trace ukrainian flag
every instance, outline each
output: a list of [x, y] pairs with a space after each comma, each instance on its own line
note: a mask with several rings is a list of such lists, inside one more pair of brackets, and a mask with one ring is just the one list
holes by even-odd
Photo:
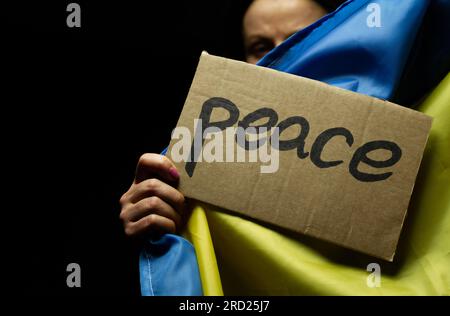
[[[284, 234], [239, 217], [228, 214], [212, 206], [196, 202], [192, 203], [192, 214], [183, 235], [189, 243], [179, 236], [151, 244], [141, 255], [141, 286], [144, 294], [225, 295], [450, 295], [450, 78], [448, 74], [450, 63], [450, 41], [446, 38], [450, 32], [450, 0], [349, 0], [336, 10], [305, 29], [295, 34], [261, 60], [259, 65], [322, 81], [346, 89], [399, 103], [432, 116], [434, 120], [394, 262], [390, 263], [305, 236]], [[376, 24], [368, 21], [370, 15], [375, 13], [377, 7], [381, 14]]]
[[[266, 56], [260, 65], [323, 81], [343, 88], [389, 100], [413, 100], [414, 108], [435, 118], [413, 194], [394, 263], [389, 263], [304, 236], [288, 236], [237, 216], [229, 215], [214, 207], [199, 203], [195, 203], [186, 234], [195, 247], [204, 295], [333, 295], [450, 295], [450, 75], [446, 76], [424, 102], [417, 102], [418, 98], [428, 93], [427, 89], [441, 79], [443, 71], [448, 72], [449, 51], [448, 45], [439, 34], [449, 34], [442, 26], [449, 27], [450, 5], [444, 1], [403, 0], [399, 1], [384, 0], [374, 1], [355, 0], [347, 2], [336, 11], [293, 36]], [[378, 4], [381, 9], [381, 28], [358, 27], [367, 17], [368, 3]], [[433, 26], [425, 30], [421, 26], [424, 19], [435, 19]], [[373, 267], [378, 265], [380, 274], [379, 283], [374, 282]], [[418, 38], [428, 36], [427, 47], [418, 45]], [[434, 54], [428, 52], [432, 46]], [[446, 21], [439, 20], [446, 16]]]

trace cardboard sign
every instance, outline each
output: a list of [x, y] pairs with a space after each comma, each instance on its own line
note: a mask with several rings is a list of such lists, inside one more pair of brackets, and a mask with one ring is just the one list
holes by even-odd
[[[213, 56], [203, 53], [189, 93], [168, 150], [168, 155], [175, 163], [181, 174], [179, 189], [187, 197], [203, 201], [255, 219], [318, 238], [381, 258], [392, 262], [432, 121], [430, 117], [392, 103], [341, 89], [316, 81], [241, 62]], [[254, 127], [267, 127], [267, 132]], [[264, 155], [262, 147], [267, 149]]]

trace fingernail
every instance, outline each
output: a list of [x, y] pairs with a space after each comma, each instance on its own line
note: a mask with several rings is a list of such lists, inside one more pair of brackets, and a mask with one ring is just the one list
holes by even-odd
[[169, 169], [169, 173], [174, 180], [178, 180], [180, 176], [179, 173], [176, 168], [172, 167]]

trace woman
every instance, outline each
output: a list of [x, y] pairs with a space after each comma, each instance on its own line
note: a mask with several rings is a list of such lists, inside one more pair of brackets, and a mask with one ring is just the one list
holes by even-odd
[[[367, 270], [358, 268], [362, 261], [346, 252], [326, 250], [326, 255], [318, 248], [310, 249], [302, 243], [292, 243], [292, 239], [273, 235], [256, 226], [251, 235], [246, 233], [246, 227], [240, 227], [241, 219], [223, 216], [218, 212], [210, 212], [208, 220], [216, 234], [215, 245], [221, 259], [222, 270], [220, 276], [227, 280], [226, 291], [232, 294], [253, 293], [288, 294], [367, 295], [379, 294], [388, 295], [427, 293], [435, 295], [448, 295], [445, 280], [448, 280], [448, 226], [435, 224], [437, 219], [443, 224], [448, 210], [448, 179], [445, 175], [445, 167], [441, 162], [448, 159], [448, 125], [446, 121], [448, 117], [449, 79], [448, 75], [420, 110], [436, 118], [431, 131], [430, 142], [424, 157], [422, 171], [410, 206], [417, 219], [409, 222], [408, 233], [399, 252], [394, 274], [383, 273], [383, 286], [375, 292], [366, 284]], [[352, 0], [303, 32], [298, 33], [264, 58], [259, 64], [281, 71], [287, 72], [321, 81], [353, 91], [391, 101], [398, 99], [398, 85], [408, 87], [407, 96], [416, 103], [448, 73], [450, 51], [442, 31], [448, 29], [450, 12], [448, 1], [402, 1], [394, 4], [389, 0], [377, 0], [383, 8], [383, 25], [381, 29], [373, 29], [366, 25], [371, 0]], [[169, 161], [157, 155], [142, 157], [138, 166], [136, 183], [155, 173], [167, 179], [167, 183], [175, 183], [178, 174]], [[244, 29], [248, 61], [252, 62], [251, 57], [258, 59], [257, 51], [264, 51], [265, 47], [253, 50], [248, 29]], [[434, 264], [424, 269], [423, 258], [434, 258]], [[146, 231], [156, 231], [158, 217], [154, 216], [149, 222], [154, 228]], [[234, 247], [229, 238], [242, 243], [245, 247]], [[259, 3], [255, 1], [246, 14], [246, 20], [251, 10]], [[277, 254], [273, 253], [273, 244], [279, 245]], [[254, 25], [244, 20], [244, 26]], [[275, 38], [264, 35], [257, 38]], [[199, 262], [206, 258], [198, 255]], [[410, 82], [420, 82], [424, 84], [417, 85]], [[162, 200], [168, 195], [160, 194]], [[433, 273], [438, 277], [430, 278]], [[153, 188], [153, 192], [162, 192]]]
[[[184, 208], [184, 197], [175, 187], [180, 175], [176, 168], [168, 158], [162, 155], [149, 153], [141, 156], [137, 165], [135, 180], [129, 189], [120, 199], [121, 209], [120, 217], [124, 225], [125, 233], [129, 236], [136, 236], [146, 234], [176, 233], [182, 225], [182, 216]], [[267, 53], [297, 31], [311, 24], [328, 13], [328, 8], [326, 8], [317, 1], [309, 0], [256, 0], [251, 2], [244, 15], [242, 29], [246, 61], [250, 63], [255, 64]]]

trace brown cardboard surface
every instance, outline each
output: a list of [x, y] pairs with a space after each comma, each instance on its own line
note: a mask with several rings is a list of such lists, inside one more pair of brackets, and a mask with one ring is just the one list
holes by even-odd
[[[177, 126], [188, 128], [193, 137], [195, 131], [194, 120], [199, 118], [206, 101], [216, 98], [216, 102], [226, 99], [232, 102], [238, 110], [238, 119], [232, 126], [236, 126], [250, 113], [262, 108], [270, 108], [278, 114], [276, 125], [290, 117], [303, 117], [308, 123], [309, 131], [305, 138], [303, 151], [298, 152], [297, 148], [279, 151], [279, 169], [273, 173], [261, 173], [261, 162], [197, 162], [193, 171], [192, 163], [176, 162], [181, 175], [179, 189], [187, 197], [203, 201], [253, 218], [391, 261], [394, 256], [397, 244], [432, 121], [428, 116], [392, 103], [330, 86], [320, 82], [253, 65], [214, 56], [203, 53]], [[390, 166], [380, 167], [375, 161], [388, 161], [394, 155], [392, 147], [361, 153], [374, 141], [382, 141], [400, 149], [400, 154]], [[306, 129], [294, 124], [280, 133], [280, 140], [287, 141], [295, 138]], [[230, 111], [212, 107], [210, 121], [219, 122], [231, 119]], [[350, 132], [350, 136], [324, 137], [323, 131], [336, 131], [336, 128]], [[384, 174], [385, 179], [377, 180], [365, 174]], [[172, 139], [167, 155], [172, 158], [171, 152], [178, 139]], [[263, 118], [249, 125], [258, 126], [271, 120]], [[211, 141], [206, 138], [204, 147]]]

